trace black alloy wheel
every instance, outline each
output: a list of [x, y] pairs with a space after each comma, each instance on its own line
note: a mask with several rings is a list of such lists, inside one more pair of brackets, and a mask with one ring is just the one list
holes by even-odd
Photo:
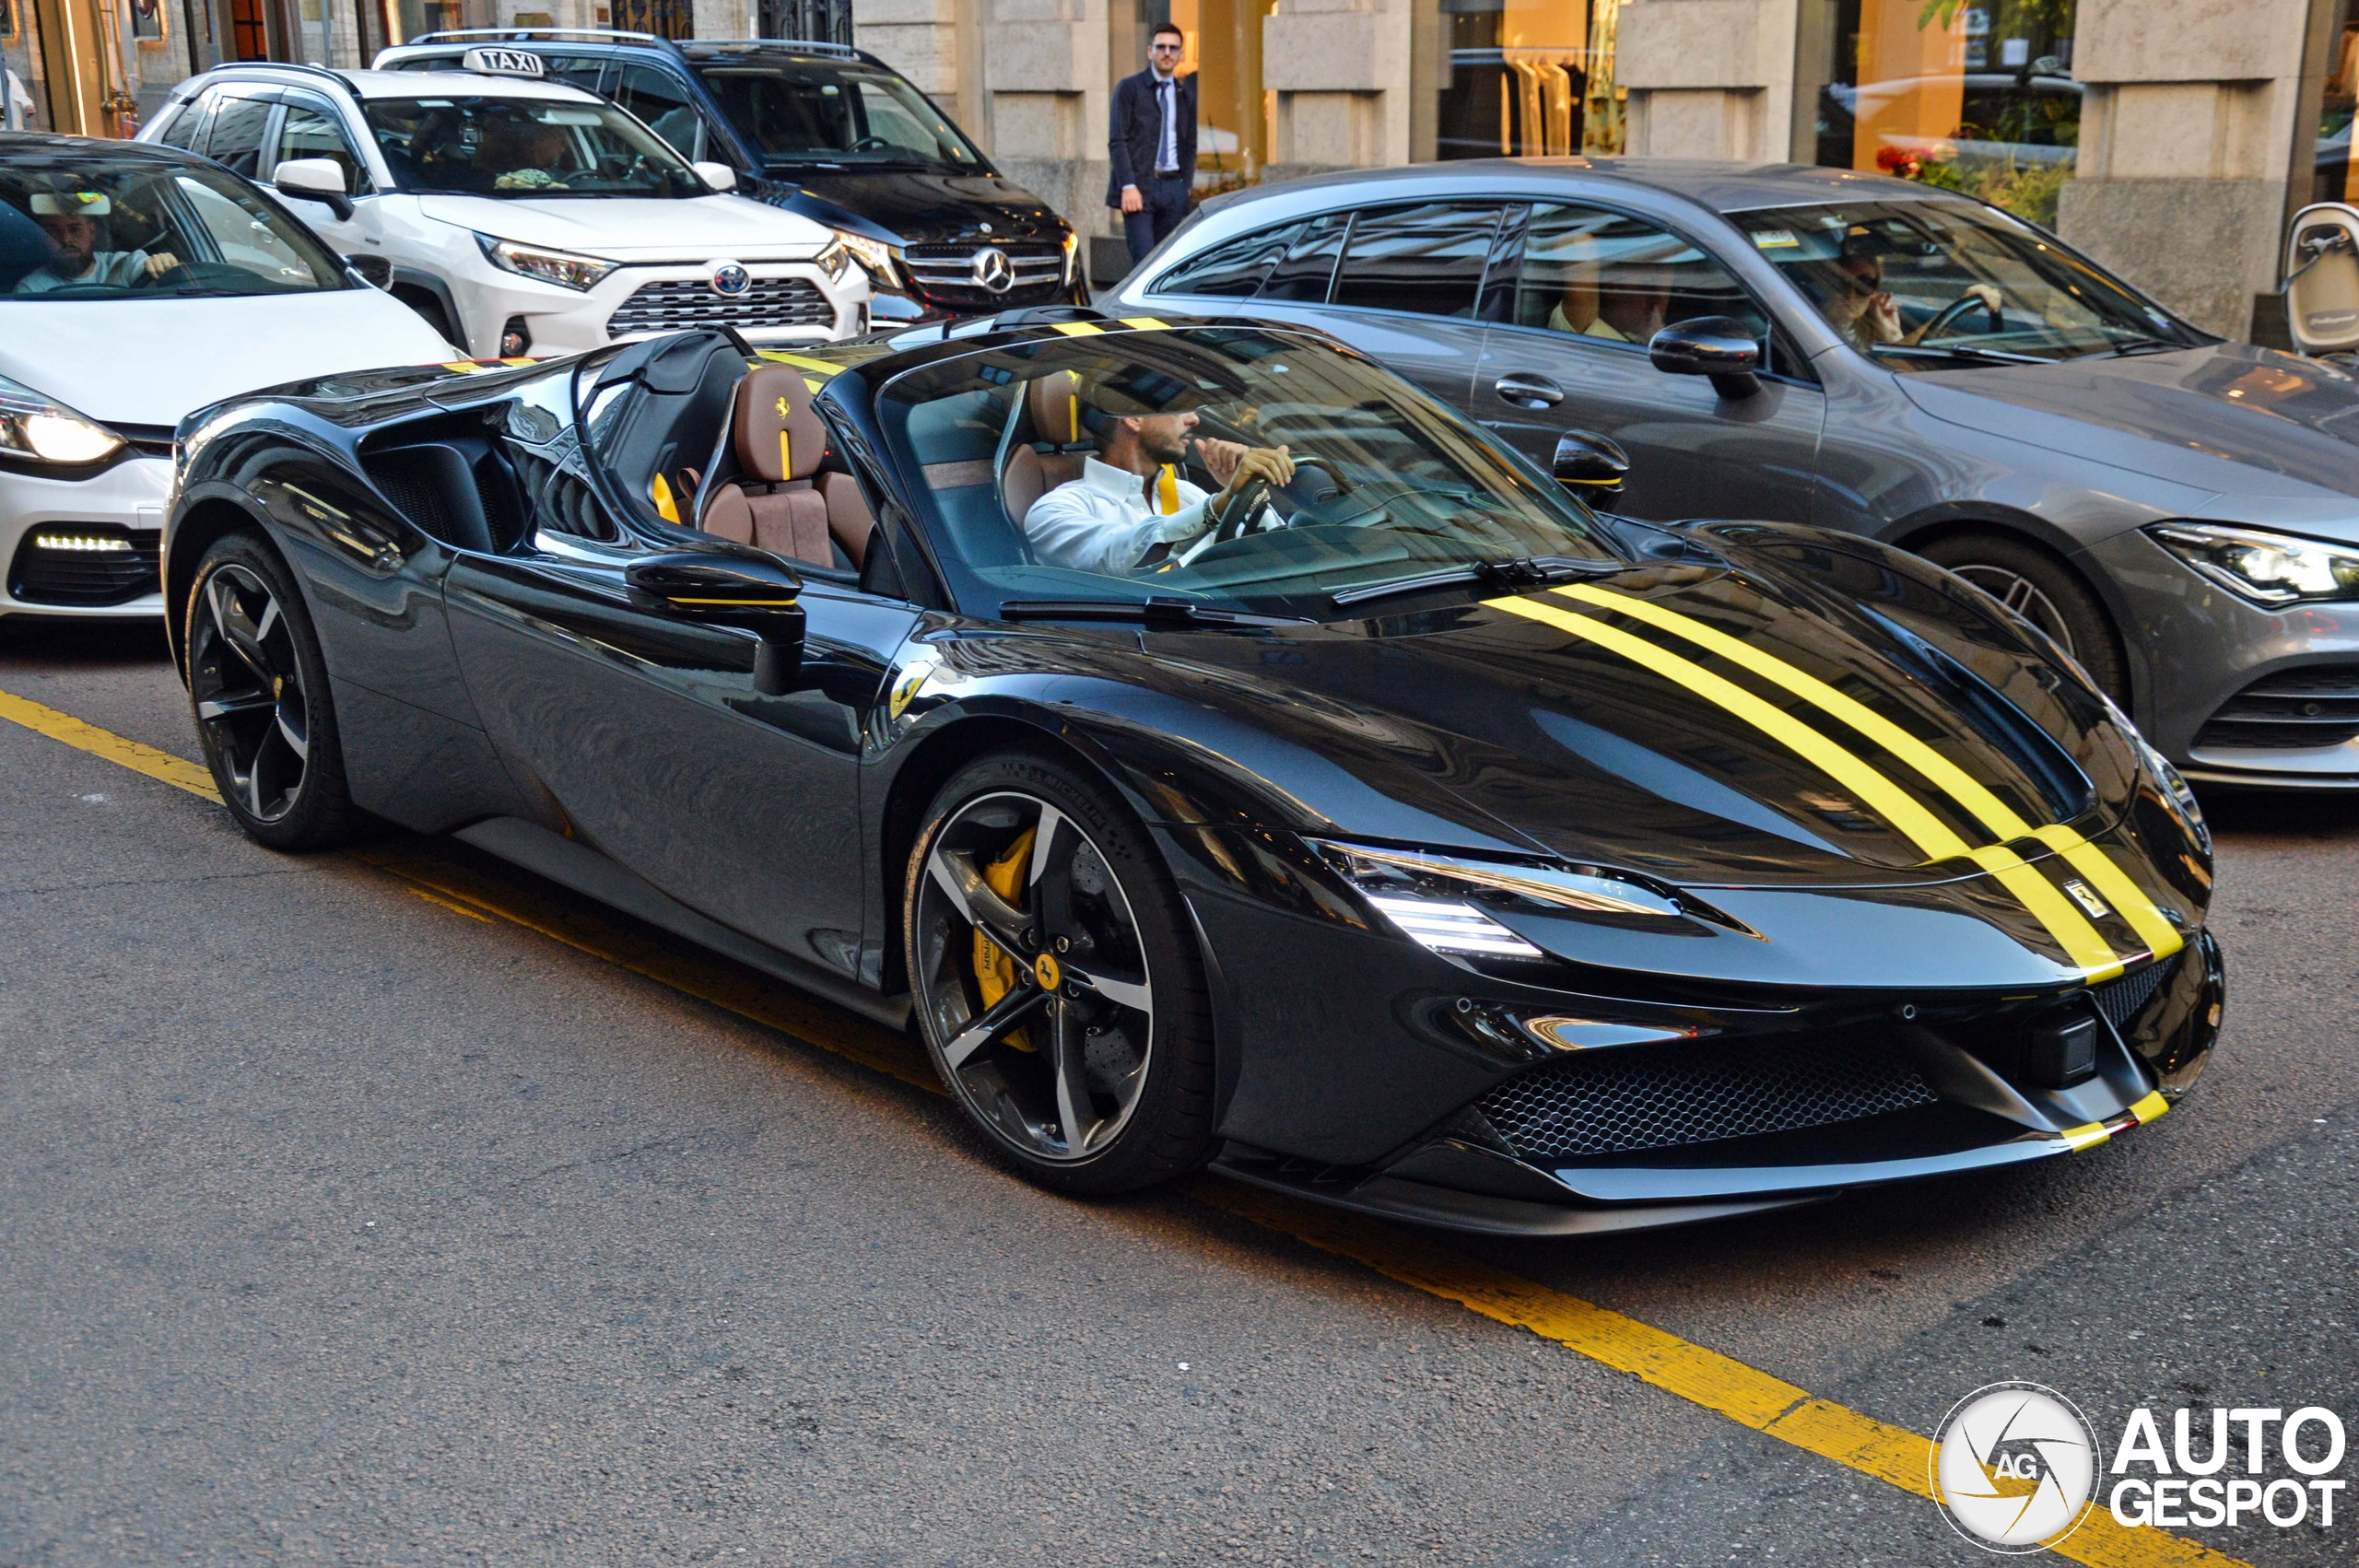
[[905, 906], [905, 956], [921, 1030], [936, 1069], [958, 1103], [997, 1147], [1036, 1181], [1074, 1193], [1116, 1194], [1170, 1179], [1198, 1166], [1211, 1150], [1212, 1034], [1204, 979], [1178, 894], [1144, 831], [1111, 793], [1055, 760], [1009, 752], [971, 763], [937, 793], [911, 854]]
[[314, 630], [281, 562], [258, 536], [236, 532], [214, 544], [199, 564], [189, 603], [185, 633], [191, 700], [204, 753], [223, 798], [247, 835], [273, 848], [294, 850], [324, 847], [349, 837], [359, 817], [346, 789], [323, 661]]
[[2082, 665], [2100, 689], [2125, 708], [2130, 698], [2123, 661], [2109, 616], [2095, 595], [2071, 569], [2043, 549], [2020, 540], [1994, 533], [1967, 532], [1939, 539], [1919, 553], [1977, 587], [2044, 632]]

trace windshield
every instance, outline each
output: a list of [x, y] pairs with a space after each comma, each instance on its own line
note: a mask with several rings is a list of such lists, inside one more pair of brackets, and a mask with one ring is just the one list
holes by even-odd
[[1727, 216], [1814, 303], [1831, 326], [1856, 347], [1898, 369], [1940, 369], [1963, 361], [2061, 358], [2191, 345], [2208, 341], [2174, 323], [2166, 313], [2061, 248], [2051, 237], [1995, 209], [1948, 202], [1912, 204], [1866, 202], [1732, 213]]
[[0, 299], [49, 301], [270, 295], [351, 287], [340, 263], [303, 228], [233, 176], [199, 161], [166, 162], [151, 155], [112, 158], [76, 146], [68, 154], [16, 151], [0, 169]]
[[1464, 597], [1478, 563], [1570, 562], [1601, 567], [1617, 559], [1585, 508], [1448, 410], [1363, 358], [1276, 331], [1206, 328], [1066, 337], [979, 352], [911, 371], [887, 383], [878, 398], [880, 423], [921, 505], [961, 603], [1006, 616], [1010, 602], [1081, 601], [1119, 607], [1177, 600], [1192, 608], [1328, 620], [1391, 611], [1351, 608], [1414, 578], [1451, 578], [1432, 591]]
[[365, 115], [399, 187], [413, 193], [475, 195], [499, 198], [592, 196], [687, 198], [710, 193], [679, 155], [628, 113], [608, 104], [505, 97], [445, 97], [365, 100]]
[[851, 64], [801, 62], [705, 66], [698, 73], [729, 120], [753, 145], [765, 162], [824, 162], [868, 165], [914, 165], [965, 170], [980, 168], [981, 157], [945, 116], [909, 82], [888, 72]]

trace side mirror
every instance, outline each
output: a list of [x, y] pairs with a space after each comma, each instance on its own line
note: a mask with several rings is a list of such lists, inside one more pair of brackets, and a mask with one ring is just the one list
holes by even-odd
[[304, 158], [279, 162], [273, 170], [272, 182], [280, 194], [292, 198], [318, 202], [329, 206], [339, 221], [350, 218], [354, 209], [347, 193], [347, 185], [344, 168], [333, 159], [322, 158]]
[[343, 258], [346, 265], [370, 286], [381, 290], [390, 288], [393, 279], [393, 268], [391, 261], [382, 255], [364, 252], [347, 255]]
[[1578, 431], [1561, 435], [1555, 448], [1551, 469], [1556, 482], [1577, 489], [1592, 505], [1600, 505], [1620, 494], [1630, 465], [1626, 451], [1610, 438], [1594, 432]]
[[758, 634], [752, 684], [759, 696], [777, 696], [792, 689], [801, 669], [806, 616], [799, 603], [800, 580], [794, 572], [774, 557], [755, 551], [725, 552], [717, 550], [671, 552], [642, 558], [626, 568], [625, 581], [640, 604], [687, 618], [748, 627]]
[[1731, 399], [1747, 398], [1759, 391], [1760, 345], [1751, 328], [1742, 322], [1729, 317], [1702, 317], [1667, 326], [1654, 335], [1649, 345], [1649, 358], [1656, 369], [1669, 374], [1708, 375], [1720, 396]]
[[723, 163], [710, 161], [697, 161], [690, 166], [714, 193], [726, 193], [735, 189], [738, 182], [736, 172], [733, 167]]

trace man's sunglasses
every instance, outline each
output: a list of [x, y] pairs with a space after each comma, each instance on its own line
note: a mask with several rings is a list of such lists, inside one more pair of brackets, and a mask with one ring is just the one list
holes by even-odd
[[1154, 53], [1180, 53], [1184, 52], [1184, 45], [1180, 43], [1171, 43], [1156, 42], [1151, 46]]

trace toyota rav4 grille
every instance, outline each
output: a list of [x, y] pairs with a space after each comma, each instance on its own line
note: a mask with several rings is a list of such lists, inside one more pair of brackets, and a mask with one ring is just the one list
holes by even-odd
[[1873, 1042], [1850, 1042], [1815, 1035], [1786, 1041], [1758, 1040], [1658, 1048], [1634, 1047], [1578, 1053], [1548, 1062], [1493, 1089], [1477, 1106], [1521, 1158], [1541, 1161], [1665, 1149], [1746, 1136], [1821, 1127], [1932, 1104], [1938, 1099], [1914, 1068]]
[[791, 276], [756, 279], [745, 294], [734, 297], [719, 296], [701, 279], [674, 279], [644, 283], [619, 305], [606, 324], [609, 338], [724, 324], [743, 330], [807, 326], [834, 327], [836, 309], [811, 279]]

